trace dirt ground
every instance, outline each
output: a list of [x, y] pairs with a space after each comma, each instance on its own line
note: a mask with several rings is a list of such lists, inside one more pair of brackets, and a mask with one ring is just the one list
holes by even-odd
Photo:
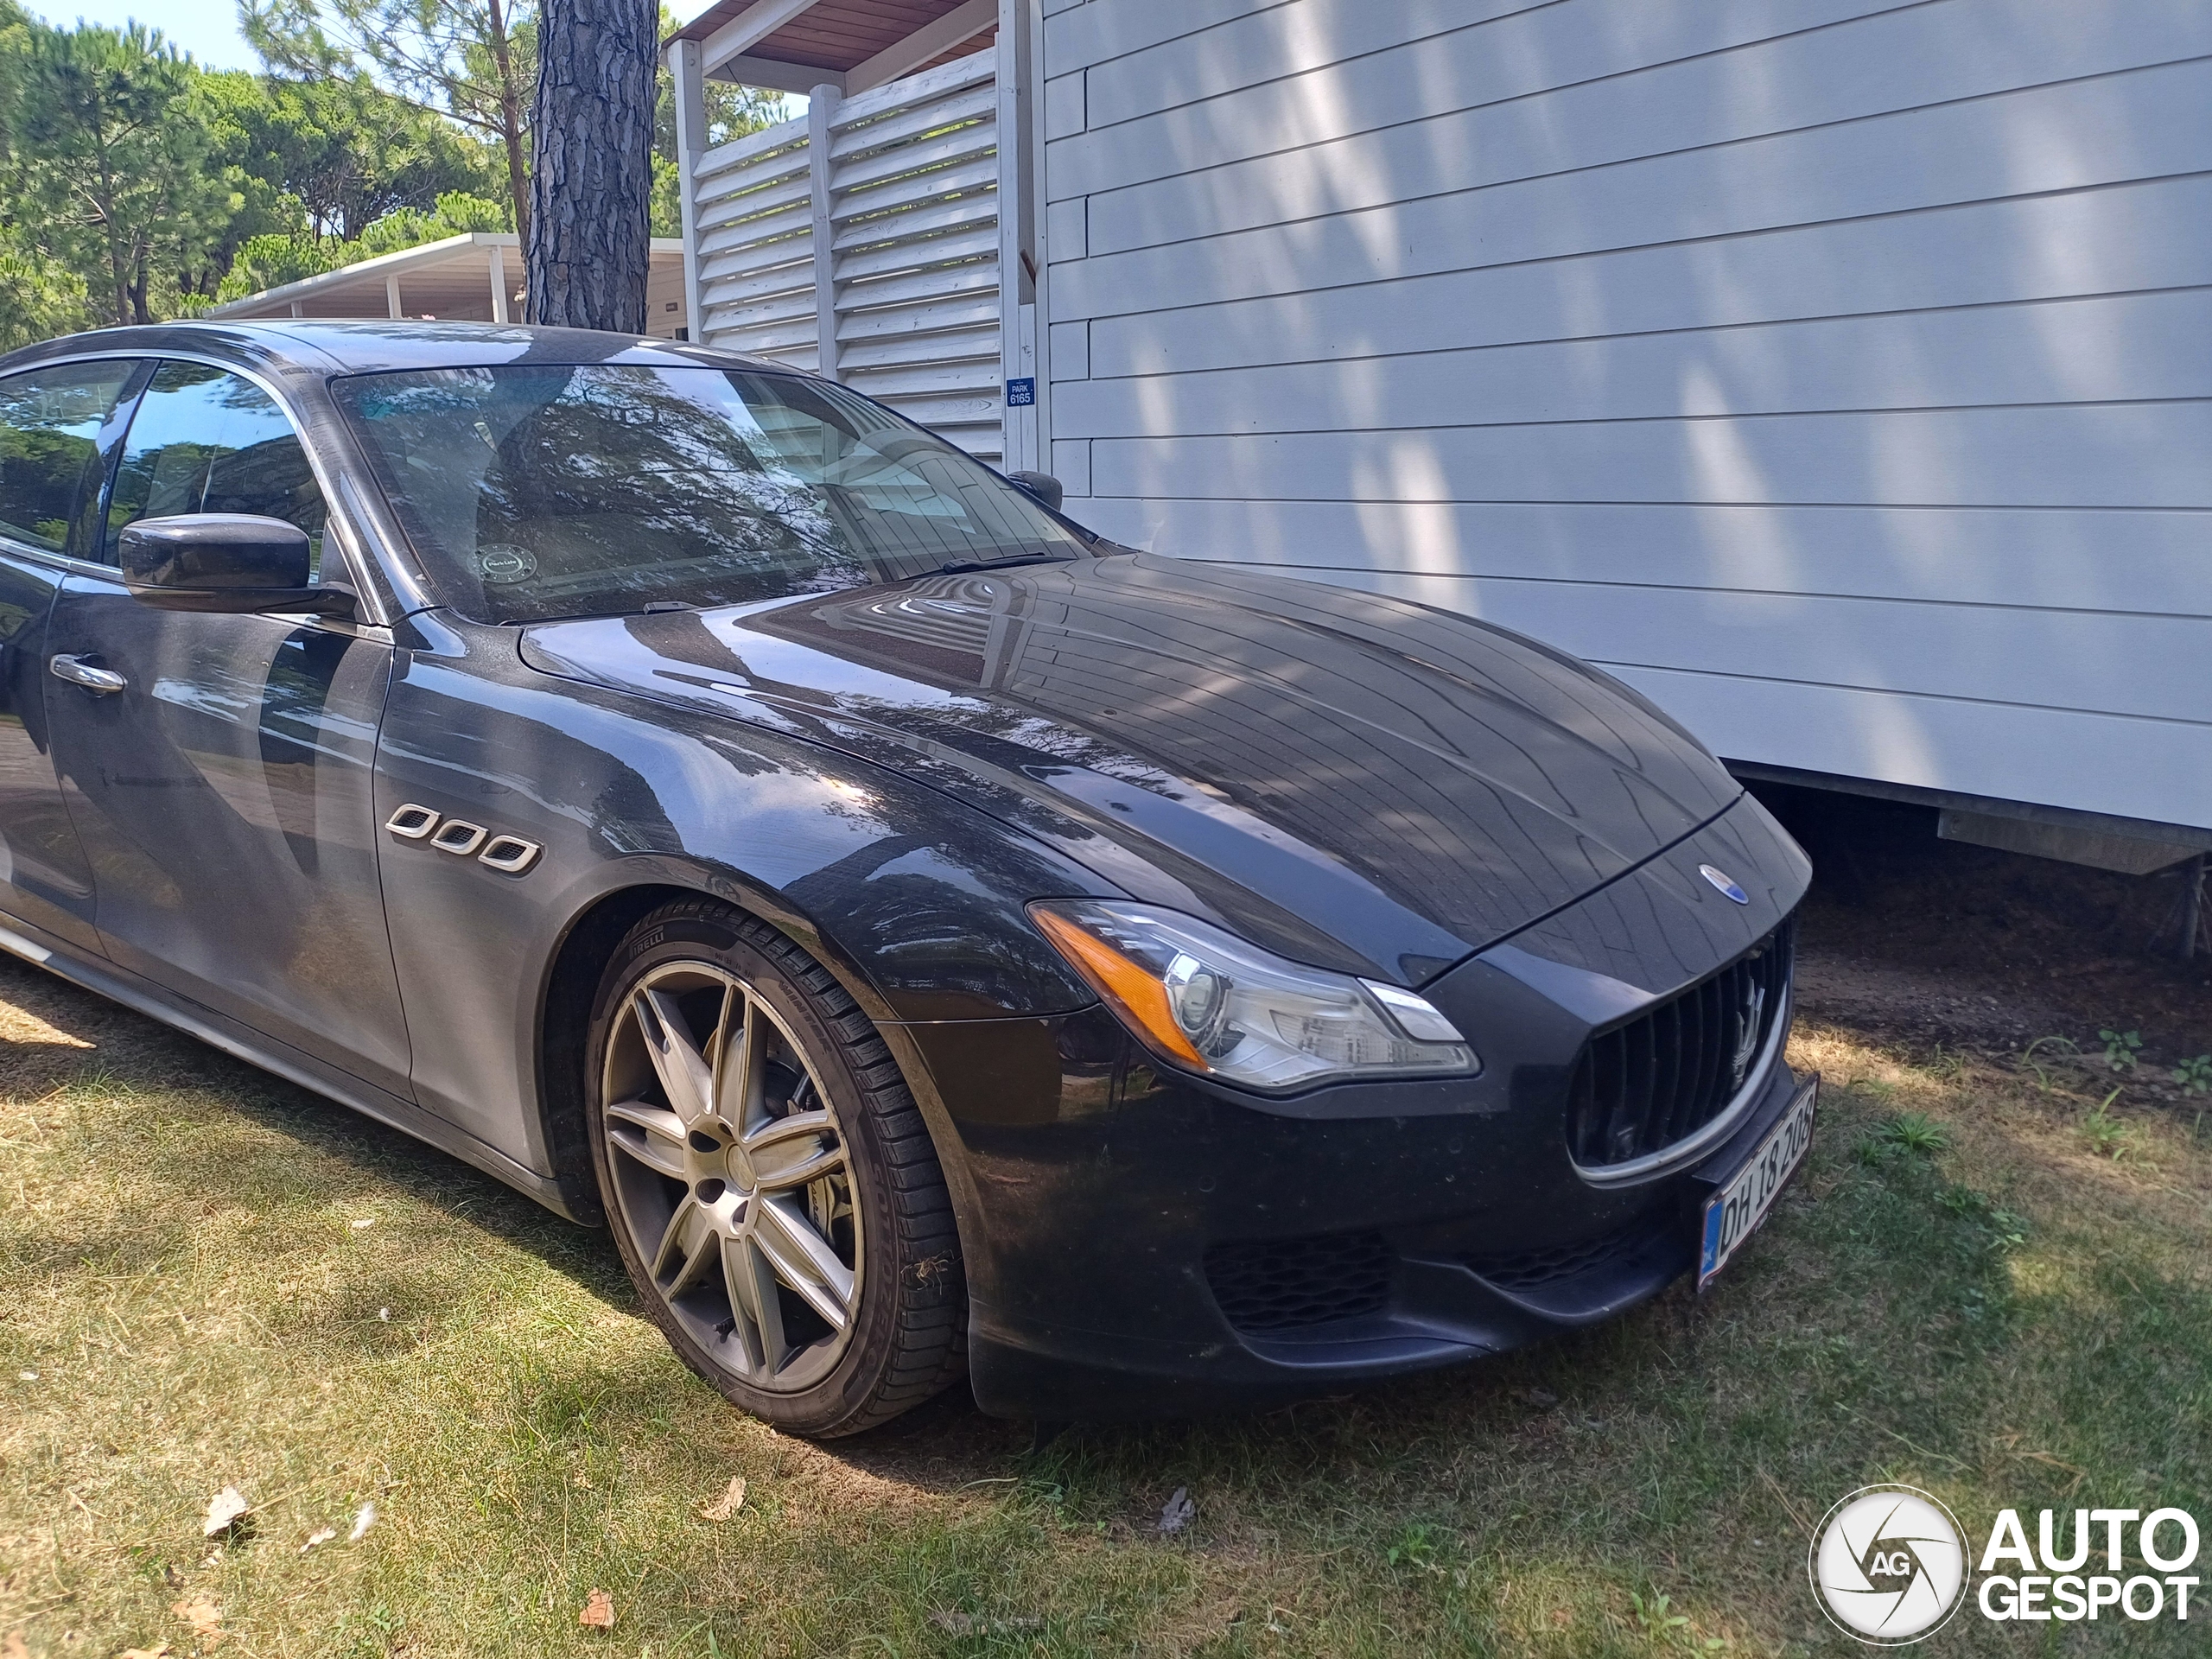
[[2102, 1029], [2139, 1032], [2144, 1042], [2130, 1095], [2182, 1092], [2163, 1087], [2176, 1062], [2212, 1052], [2212, 955], [2179, 960], [2175, 911], [2182, 889], [2176, 874], [2135, 877], [1937, 839], [1934, 810], [1869, 798], [1763, 785], [1757, 791], [1815, 856], [1817, 874], [1802, 918], [1798, 988], [1803, 1013], [1918, 1046], [1936, 1043], [2016, 1056], [2043, 1037], [2060, 1037], [2103, 1064]]

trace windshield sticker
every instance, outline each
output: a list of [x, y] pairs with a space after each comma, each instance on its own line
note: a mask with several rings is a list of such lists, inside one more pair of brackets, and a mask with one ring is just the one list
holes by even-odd
[[523, 582], [535, 575], [537, 566], [535, 556], [527, 549], [512, 543], [495, 543], [480, 547], [477, 555], [477, 565], [483, 580], [488, 583], [505, 585]]

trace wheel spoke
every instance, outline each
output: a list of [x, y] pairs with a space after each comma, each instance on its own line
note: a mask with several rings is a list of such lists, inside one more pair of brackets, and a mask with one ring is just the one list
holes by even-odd
[[715, 1084], [715, 1101], [724, 1118], [742, 1134], [760, 1119], [766, 1042], [771, 1029], [754, 997], [741, 990], [733, 990], [731, 1006], [737, 1011], [738, 1025], [722, 1044]]
[[807, 1039], [777, 1015], [778, 1005], [718, 960], [664, 960], [632, 982], [601, 1071], [603, 1134], [616, 1179], [611, 1193], [645, 1285], [731, 1376], [780, 1395], [815, 1387], [855, 1337], [861, 1293], [855, 1268], [861, 1246], [854, 1157]]
[[652, 1273], [656, 1281], [661, 1279], [681, 1251], [683, 1232], [697, 1206], [695, 1199], [688, 1192], [676, 1207], [664, 1230], [652, 1264]]
[[748, 1239], [725, 1240], [722, 1254], [725, 1277], [732, 1300], [734, 1316], [749, 1358], [758, 1370], [771, 1376], [784, 1365], [789, 1351], [773, 1270], [761, 1251]]
[[609, 1131], [610, 1143], [660, 1174], [679, 1180], [687, 1179], [683, 1153], [683, 1126], [673, 1112], [642, 1101], [630, 1101], [610, 1105], [606, 1109], [608, 1117], [618, 1122]]
[[849, 1321], [854, 1276], [826, 1240], [816, 1232], [791, 1199], [755, 1197], [755, 1237], [763, 1251], [773, 1261], [778, 1276], [836, 1329], [842, 1332]]
[[750, 1249], [741, 1240], [725, 1237], [720, 1243], [721, 1261], [732, 1320], [730, 1335], [741, 1350], [742, 1359], [739, 1369], [750, 1375], [759, 1375], [766, 1363], [760, 1338], [758, 1314], [758, 1287], [752, 1281], [747, 1263]]
[[744, 1145], [762, 1191], [773, 1191], [804, 1185], [843, 1167], [847, 1160], [832, 1120], [827, 1113], [817, 1110], [772, 1121], [746, 1140]]
[[652, 1271], [656, 1281], [664, 1281], [664, 1294], [671, 1300], [694, 1287], [702, 1275], [716, 1235], [706, 1213], [692, 1195], [687, 1193], [671, 1216], [657, 1249]]
[[709, 1115], [712, 1104], [713, 1071], [708, 1058], [700, 1052], [675, 1000], [666, 993], [647, 987], [633, 997], [635, 1017], [648, 1054], [676, 1116], [686, 1128]]

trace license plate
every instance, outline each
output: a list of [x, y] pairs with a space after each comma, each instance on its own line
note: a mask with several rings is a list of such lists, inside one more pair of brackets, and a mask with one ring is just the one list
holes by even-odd
[[1700, 1290], [1726, 1265], [1739, 1245], [1757, 1230], [1808, 1149], [1819, 1079], [1815, 1076], [1802, 1085], [1780, 1119], [1758, 1144], [1741, 1170], [1707, 1202], [1704, 1211], [1698, 1282]]

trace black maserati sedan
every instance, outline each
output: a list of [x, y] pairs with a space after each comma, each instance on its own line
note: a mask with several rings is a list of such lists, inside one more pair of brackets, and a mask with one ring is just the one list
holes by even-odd
[[0, 946], [461, 1157], [614, 1240], [647, 1311], [685, 1362], [734, 1402], [796, 1433], [838, 1436], [881, 1423], [963, 1376], [986, 1412], [1062, 1421], [1224, 1408], [1463, 1360], [1609, 1317], [1693, 1272], [1702, 1286], [1755, 1229], [1808, 1145], [1816, 1084], [1788, 1068], [1793, 913], [1809, 877], [1801, 852], [1697, 741], [1624, 685], [1531, 639], [1415, 604], [1114, 545], [1064, 517], [1051, 479], [1001, 475], [880, 405], [820, 378], [695, 346], [507, 325], [287, 322], [122, 328], [0, 358]]

